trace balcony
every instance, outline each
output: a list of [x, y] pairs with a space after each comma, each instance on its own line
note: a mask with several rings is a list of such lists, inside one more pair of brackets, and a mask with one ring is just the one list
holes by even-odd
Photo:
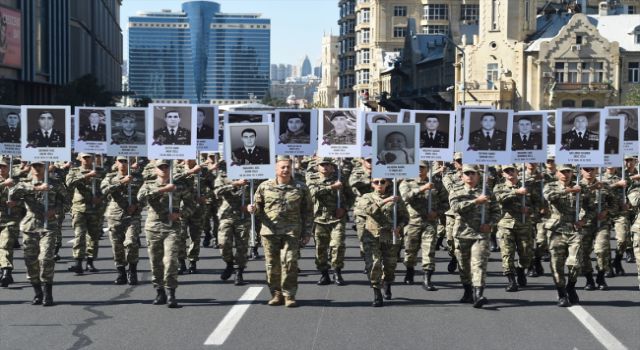
[[599, 83], [593, 82], [591, 83], [556, 83], [554, 87], [554, 91], [572, 92], [601, 91], [605, 92], [609, 92], [612, 88], [609, 83]]

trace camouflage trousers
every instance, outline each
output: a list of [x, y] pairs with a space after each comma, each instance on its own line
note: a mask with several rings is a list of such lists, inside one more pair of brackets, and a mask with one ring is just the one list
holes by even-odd
[[566, 282], [564, 266], [567, 265], [568, 271], [568, 280], [575, 283], [581, 272], [582, 250], [582, 234], [572, 230], [565, 230], [550, 231], [549, 242], [549, 248], [551, 257], [550, 261], [550, 265], [554, 281], [557, 287], [566, 288]]
[[498, 226], [498, 237], [500, 240], [500, 248], [502, 259], [502, 266], [504, 275], [512, 274], [516, 274], [515, 258], [516, 252], [518, 256], [518, 267], [526, 269], [530, 266], [533, 253], [533, 224], [530, 222], [524, 224], [520, 223], [516, 223], [513, 228]]
[[75, 237], [72, 249], [74, 259], [80, 259], [89, 258], [96, 259], [98, 255], [99, 241], [100, 237], [102, 234], [102, 226], [103, 220], [101, 214], [97, 213], [74, 212], [72, 215], [72, 226], [74, 230]]
[[123, 267], [129, 264], [137, 264], [139, 259], [139, 247], [138, 243], [141, 227], [141, 222], [139, 217], [134, 218], [128, 217], [121, 218], [119, 217], [109, 217], [108, 219], [109, 235], [111, 242], [114, 260], [116, 267]]
[[264, 253], [267, 278], [267, 284], [272, 294], [276, 291], [281, 291], [284, 296], [295, 296], [298, 288], [298, 269], [299, 249], [300, 245], [297, 237], [286, 235], [269, 235], [261, 237]]
[[548, 241], [548, 234], [544, 226], [544, 218], [542, 222], [536, 224], [535, 241], [534, 256], [538, 258], [543, 256], [549, 250]]
[[356, 230], [356, 234], [358, 239], [361, 256], [365, 255], [364, 254], [364, 247], [362, 241], [362, 237], [365, 230], [366, 217], [364, 216], [358, 216], [356, 215], [354, 220], [355, 222]]
[[219, 238], [220, 250], [223, 261], [229, 264], [234, 264], [241, 268], [245, 268], [247, 265], [247, 258], [251, 227], [251, 219], [238, 219], [230, 218], [220, 220], [219, 231]]
[[198, 210], [194, 215], [182, 221], [180, 234], [178, 238], [178, 259], [184, 260], [188, 258], [189, 261], [199, 261], [200, 247], [202, 232], [202, 228], [203, 224], [202, 219], [202, 211]]
[[455, 238], [455, 253], [458, 263], [459, 273], [462, 284], [470, 284], [476, 287], [484, 287], [486, 278], [488, 261], [490, 254], [490, 244], [488, 239], [467, 239]]
[[162, 287], [171, 288], [177, 288], [178, 284], [177, 276], [178, 276], [178, 242], [179, 229], [173, 230], [152, 230], [145, 228], [146, 238], [148, 246], [148, 253], [152, 276], [152, 281], [154, 288]]
[[591, 253], [595, 251], [596, 259], [596, 265], [597, 271], [610, 271], [610, 228], [608, 224], [604, 224], [599, 227], [593, 226], [583, 228], [582, 249], [581, 272], [584, 274], [589, 273], [593, 273], [593, 268], [591, 258]]
[[418, 250], [422, 249], [422, 267], [423, 271], [435, 271], [435, 249], [437, 238], [437, 228], [436, 223], [419, 222], [410, 222], [404, 229], [405, 238], [404, 243], [405, 250], [404, 265], [409, 268], [414, 268], [417, 263], [417, 256]]
[[617, 254], [623, 254], [632, 243], [631, 241], [630, 224], [628, 216], [626, 215], [621, 215], [613, 219], [615, 236], [616, 240], [616, 248]]
[[397, 258], [400, 247], [399, 241], [394, 245], [391, 240], [373, 236], [370, 232], [365, 231], [363, 235], [364, 254], [365, 266], [369, 273], [369, 277], [372, 288], [382, 288], [382, 281], [392, 283], [395, 278], [395, 272], [397, 264]]
[[55, 268], [54, 254], [55, 248], [55, 235], [53, 231], [39, 231], [35, 232], [22, 232], [23, 236], [23, 249], [24, 259], [27, 271], [27, 279], [33, 284], [47, 283], [49, 284], [53, 283]]
[[455, 217], [453, 216], [446, 216], [445, 229], [445, 233], [448, 250], [448, 253], [450, 257], [455, 257], [455, 241], [453, 235], [453, 230], [455, 222]]
[[638, 281], [640, 285], [640, 233], [636, 233], [632, 236], [634, 236], [633, 241], [633, 246], [634, 254], [636, 258], [637, 269], [638, 273]]
[[203, 220], [203, 230], [205, 237], [207, 236], [212, 237], [216, 240], [218, 240], [219, 221], [217, 215], [215, 215], [216, 211], [214, 203], [210, 203], [205, 206], [205, 214]]
[[18, 239], [19, 233], [19, 228], [17, 223], [13, 225], [4, 225], [0, 227], [0, 268], [6, 268], [13, 269], [13, 254], [15, 241]]
[[[315, 257], [316, 268], [320, 271], [324, 271], [332, 267], [336, 269], [342, 269], [344, 266], [344, 259], [346, 247], [345, 242], [345, 220], [342, 220], [335, 223], [328, 224], [318, 223], [314, 223]], [[329, 264], [329, 254], [330, 256], [331, 264]]]

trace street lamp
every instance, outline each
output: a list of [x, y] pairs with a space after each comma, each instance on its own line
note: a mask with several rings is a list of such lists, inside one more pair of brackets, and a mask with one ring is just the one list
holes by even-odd
[[454, 46], [462, 55], [463, 62], [462, 73], [462, 89], [461, 89], [463, 93], [462, 100], [462, 104], [465, 105], [466, 103], [466, 56], [463, 48], [462, 48], [455, 43], [452, 39], [445, 35], [439, 35], [446, 40]]

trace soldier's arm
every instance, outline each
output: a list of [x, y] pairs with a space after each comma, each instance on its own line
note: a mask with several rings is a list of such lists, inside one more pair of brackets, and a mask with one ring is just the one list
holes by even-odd
[[637, 187], [630, 190], [627, 196], [629, 204], [634, 207], [639, 207], [640, 205], [640, 187]]
[[303, 198], [301, 204], [302, 229], [302, 233], [301, 233], [303, 237], [307, 237], [311, 236], [312, 232], [313, 218], [313, 204], [310, 192], [308, 188], [305, 185], [302, 189], [303, 193]]
[[120, 181], [117, 176], [113, 175], [109, 175], [102, 180], [100, 184], [100, 188], [102, 193], [106, 196], [110, 195], [112, 193], [120, 187], [125, 185], [120, 183]]
[[309, 181], [308, 186], [309, 190], [313, 198], [321, 202], [328, 200], [332, 200], [335, 195], [336, 197], [336, 191], [332, 189], [330, 185], [325, 184], [322, 180], [318, 179], [318, 180]]
[[412, 186], [412, 182], [402, 181], [399, 187], [399, 190], [402, 200], [409, 205], [417, 204], [417, 201], [421, 200], [423, 201], [425, 200], [424, 193], [419, 191], [419, 186]]
[[181, 186], [180, 190], [180, 194], [182, 205], [180, 206], [181, 214], [183, 218], [187, 217], [191, 217], [195, 212], [197, 206], [192, 204], [196, 202], [193, 194], [187, 186]]
[[555, 203], [565, 195], [565, 191], [563, 187], [561, 186], [557, 186], [553, 183], [550, 183], [545, 185], [543, 195], [545, 199], [546, 200], [552, 203]]
[[370, 185], [366, 178], [361, 176], [357, 173], [352, 173], [349, 179], [349, 182], [352, 189], [352, 192], [358, 196], [360, 196], [366, 192], [370, 186]]
[[153, 187], [148, 184], [144, 184], [138, 193], [137, 197], [138, 201], [142, 203], [146, 203], [150, 200], [156, 199], [161, 197], [163, 195], [160, 191], [160, 187], [156, 186], [153, 186]]
[[461, 215], [469, 212], [474, 210], [477, 206], [475, 202], [475, 198], [470, 199], [468, 195], [467, 195], [462, 192], [454, 192], [450, 197], [450, 207], [452, 211]]
[[409, 220], [409, 215], [405, 202], [401, 200], [397, 202], [397, 225], [400, 226], [404, 227], [408, 224]]
[[55, 198], [55, 202], [54, 203], [56, 211], [58, 215], [63, 215], [64, 211], [65, 199], [67, 195], [66, 189], [65, 188], [61, 182], [57, 182], [54, 187]]
[[[264, 202], [265, 204], [264, 195], [264, 187], [263, 185], [267, 182], [263, 182], [257, 187], [255, 192], [254, 195], [254, 201], [255, 213], [256, 215], [261, 214], [264, 212]], [[314, 215], [310, 215], [311, 217]]]
[[82, 183], [85, 179], [85, 175], [80, 171], [77, 168], [72, 170], [67, 174], [66, 179], [66, 186], [71, 189], [77, 186]]
[[516, 189], [507, 187], [502, 184], [499, 184], [494, 187], [494, 191], [495, 199], [504, 206], [509, 206], [517, 203], [518, 200], [520, 200], [521, 196], [516, 194]]
[[498, 202], [493, 194], [490, 195], [489, 211], [490, 209], [489, 216], [489, 223], [492, 224], [497, 224], [500, 220], [502, 215], [501, 214], [501, 210], [499, 205]]

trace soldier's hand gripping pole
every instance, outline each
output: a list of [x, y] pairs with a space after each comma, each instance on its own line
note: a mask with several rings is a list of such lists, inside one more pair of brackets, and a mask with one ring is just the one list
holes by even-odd
[[[256, 240], [255, 215], [253, 212], [251, 215], [251, 222], [250, 241], [251, 239], [250, 246], [252, 248], [256, 246]], [[254, 203], [254, 181], [252, 178], [250, 181], [250, 203], [253, 207]], [[244, 190], [243, 192], [243, 197], [244, 195]]]
[[[428, 191], [428, 208], [427, 213], [431, 213], [432, 205], [432, 191], [430, 188]], [[431, 182], [432, 184], [432, 175], [433, 177], [432, 168], [432, 164], [430, 161], [428, 164], [429, 174], [428, 180], [430, 184]]]
[[[524, 195], [522, 195], [521, 201], [521, 205], [523, 210], [522, 215], [522, 223], [525, 223], [526, 221], [526, 215], [524, 209], [526, 209], [526, 194]], [[525, 188], [526, 172], [525, 163], [523, 163], [522, 166], [522, 187]]]
[[[488, 172], [488, 166], [484, 165], [483, 171], [482, 188], [482, 196], [486, 195]], [[484, 225], [485, 223], [485, 212], [486, 204], [482, 204], [481, 207], [481, 224]]]
[[[396, 239], [397, 219], [397, 201], [394, 200], [393, 209], [393, 227], [392, 238], [392, 242], [395, 246], [396, 243]], [[396, 179], [397, 178], [393, 178], [393, 184], [392, 182], [393, 188], [393, 195], [394, 199], [397, 196]]]
[[[44, 196], [43, 194], [44, 202], [44, 213], [43, 228], [46, 230], [48, 227], [48, 214], [49, 208], [48, 195], [48, 191], [45, 191]], [[43, 170], [45, 171], [44, 176], [44, 182], [47, 186], [48, 185], [49, 177], [49, 161], [45, 161], [44, 164], [45, 169]]]
[[[578, 222], [580, 218], [579, 216], [580, 212], [580, 204], [581, 192], [577, 192], [579, 193], [576, 193], [576, 202], [575, 217], [575, 221]], [[580, 165], [576, 165], [576, 183], [579, 187], [580, 179]]]
[[[128, 205], [131, 206], [132, 202], [132, 191], [131, 184], [130, 181], [127, 185], [127, 190], [128, 198], [127, 196], [128, 201]], [[127, 176], [130, 176], [131, 174], [131, 168], [130, 163], [131, 157], [127, 156]]]

